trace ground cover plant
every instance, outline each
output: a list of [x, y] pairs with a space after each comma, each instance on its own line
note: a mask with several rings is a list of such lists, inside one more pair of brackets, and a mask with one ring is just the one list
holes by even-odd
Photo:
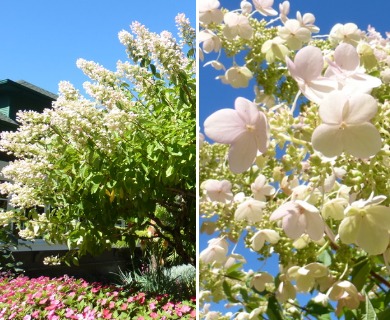
[[164, 294], [150, 295], [146, 293], [129, 289], [123, 290], [115, 286], [103, 285], [99, 283], [89, 283], [84, 280], [65, 276], [58, 278], [40, 277], [31, 279], [23, 275], [14, 276], [5, 273], [0, 276], [0, 319], [21, 319], [25, 320], [36, 319], [128, 319], [146, 320], [151, 319], [195, 319], [195, 298], [183, 301], [171, 299], [170, 295]]

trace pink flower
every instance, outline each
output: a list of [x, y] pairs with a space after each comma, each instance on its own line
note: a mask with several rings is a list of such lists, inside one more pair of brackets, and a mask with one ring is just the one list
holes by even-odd
[[312, 205], [304, 201], [297, 200], [287, 202], [281, 206], [271, 214], [270, 219], [272, 221], [282, 219], [282, 228], [288, 237], [295, 240], [305, 233], [309, 235], [312, 240], [316, 241], [320, 240], [323, 236], [325, 228], [325, 225], [320, 215], [319, 210]]
[[235, 110], [229, 109], [222, 109], [214, 113], [207, 118], [204, 125], [206, 135], [218, 143], [230, 144], [229, 155], [229, 166], [233, 173], [240, 173], [246, 171], [252, 164], [259, 150], [262, 153], [266, 152], [268, 146], [269, 134], [269, 129], [267, 120], [264, 114], [260, 111], [254, 103], [244, 98], [239, 97], [235, 101]]
[[70, 309], [71, 308], [66, 308], [66, 312], [65, 317], [70, 318], [73, 314], [74, 316], [74, 310]]
[[319, 104], [326, 94], [338, 88], [337, 80], [326, 78], [321, 75], [324, 64], [324, 62], [321, 49], [313, 46], [307, 46], [298, 51], [293, 62], [287, 57], [286, 58], [287, 66], [291, 75], [296, 81], [303, 95], [304, 95], [311, 101]]
[[106, 319], [111, 319], [112, 315], [113, 314], [109, 311], [111, 310], [105, 309], [103, 309], [103, 318]]
[[339, 82], [341, 88], [348, 86], [348, 90], [354, 92], [362, 92], [369, 93], [374, 88], [380, 86], [382, 82], [379, 78], [368, 75], [364, 72], [364, 69], [360, 67], [360, 58], [356, 49], [353, 45], [346, 43], [341, 43], [336, 47], [334, 54], [334, 62], [328, 60], [329, 66], [325, 73], [325, 77], [333, 78]]

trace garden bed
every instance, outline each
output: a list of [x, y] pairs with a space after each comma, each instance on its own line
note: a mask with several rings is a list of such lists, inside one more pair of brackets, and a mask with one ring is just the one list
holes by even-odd
[[140, 320], [155, 319], [195, 319], [195, 298], [188, 301], [173, 301], [169, 295], [150, 295], [130, 289], [124, 290], [114, 286], [104, 285], [97, 282], [90, 283], [82, 279], [77, 279], [66, 275], [59, 278], [40, 277], [32, 278], [22, 275], [14, 277], [4, 273], [0, 278], [0, 319], [21, 319], [25, 320], [34, 319], [134, 319]]

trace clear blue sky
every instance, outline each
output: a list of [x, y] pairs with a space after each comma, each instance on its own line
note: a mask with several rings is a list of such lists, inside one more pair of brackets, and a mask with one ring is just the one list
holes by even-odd
[[[378, 31], [385, 37], [385, 32], [390, 30], [390, 22], [389, 18], [390, 6], [390, 1], [378, 0], [363, 1], [351, 0], [290, 0], [290, 11], [289, 18], [295, 18], [296, 11], [300, 11], [303, 14], [309, 12], [315, 15], [316, 19], [315, 25], [321, 29], [319, 34], [328, 34], [333, 26], [337, 23], [344, 23], [352, 22], [358, 25], [361, 30], [366, 30], [369, 25], [373, 26]], [[220, 80], [215, 80], [215, 77], [223, 74], [223, 72], [214, 70], [211, 66], [203, 67], [203, 64], [211, 60], [216, 59], [217, 55], [213, 54], [205, 54], [205, 61], [200, 63], [199, 70], [199, 125], [203, 133], [203, 121], [212, 113], [223, 108], [233, 108], [235, 98], [241, 96], [251, 100], [255, 98], [253, 88], [255, 82], [251, 82], [248, 88], [240, 89], [234, 89], [228, 85], [222, 84]], [[249, 269], [268, 271], [275, 275], [277, 268], [277, 263], [276, 259], [272, 259], [265, 267], [262, 262], [257, 261], [257, 254], [245, 249], [241, 241], [241, 243], [234, 252], [244, 254], [248, 262], [244, 267], [245, 271]], [[222, 6], [231, 10], [239, 8], [240, 0], [219, 0]], [[202, 234], [200, 237], [199, 249], [202, 250], [207, 247], [207, 241], [212, 237]], [[214, 310], [233, 311], [236, 309], [228, 310], [224, 310], [222, 303], [214, 308]], [[275, 0], [273, 8], [278, 11], [278, 5], [284, 0]], [[227, 61], [225, 67], [229, 68], [231, 65], [231, 59], [227, 60], [221, 59], [222, 62]], [[233, 249], [233, 244], [229, 249]], [[307, 297], [301, 301], [306, 301]]]
[[[366, 30], [368, 25], [373, 25], [385, 38], [385, 32], [390, 30], [390, 22], [389, 18], [390, 6], [390, 1], [384, 0], [372, 0], [368, 1], [346, 0], [290, 0], [290, 11], [289, 18], [295, 18], [295, 12], [299, 11], [303, 14], [309, 12], [315, 15], [316, 19], [315, 25], [321, 29], [319, 34], [328, 34], [333, 26], [337, 23], [343, 23], [354, 22], [362, 30]], [[216, 55], [205, 55], [205, 62], [200, 64], [199, 78], [200, 82], [199, 95], [199, 102], [200, 106], [199, 115], [199, 125], [203, 130], [203, 123], [207, 116], [221, 108], [233, 108], [235, 98], [241, 95], [251, 100], [254, 98], [253, 87], [253, 81], [248, 88], [242, 89], [232, 89], [227, 85], [223, 85], [220, 80], [215, 80], [216, 76], [223, 74], [223, 72], [214, 70], [211, 66], [203, 67], [203, 64], [208, 61], [216, 58]], [[222, 6], [232, 10], [239, 8], [240, 0], [219, 0]], [[284, 0], [275, 0], [273, 8], [278, 11], [278, 5]], [[231, 59], [224, 67], [231, 67]]]
[[0, 60], [0, 79], [24, 80], [57, 94], [59, 81], [66, 80], [72, 83], [83, 92], [82, 83], [87, 79], [76, 66], [76, 59], [81, 58], [94, 61], [111, 70], [115, 70], [117, 60], [126, 60], [125, 47], [120, 44], [117, 36], [119, 31], [124, 29], [129, 31], [129, 26], [132, 21], [138, 21], [148, 27], [151, 31], [159, 33], [164, 30], [171, 31], [176, 37], [177, 33], [174, 19], [177, 13], [184, 13], [190, 18], [192, 25], [196, 25], [195, 20], [196, 14], [195, 1], [185, 0], [153, 0], [149, 1], [117, 0], [112, 1], [102, 0], [38, 0], [34, 1], [19, 0], [1, 1], [1, 18], [0, 37], [1, 41]]

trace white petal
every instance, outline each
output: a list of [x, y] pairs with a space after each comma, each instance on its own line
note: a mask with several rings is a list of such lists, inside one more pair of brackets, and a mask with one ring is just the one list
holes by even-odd
[[246, 132], [245, 122], [243, 120], [238, 114], [236, 110], [230, 109], [221, 109], [212, 114], [205, 120], [204, 125], [204, 130], [206, 135], [211, 139], [219, 143], [231, 144], [242, 134]]
[[337, 125], [322, 124], [316, 128], [313, 133], [311, 139], [314, 150], [321, 152], [325, 156], [329, 158], [334, 157], [340, 155], [343, 151], [342, 132]]
[[362, 218], [360, 215], [353, 215], [342, 220], [341, 224], [339, 226], [339, 235], [342, 242], [346, 244], [356, 243], [357, 236], [360, 228], [361, 228]]
[[240, 25], [239, 34], [240, 37], [247, 40], [251, 39], [253, 32], [253, 30], [251, 26], [247, 23], [248, 24]]
[[374, 255], [381, 254], [385, 252], [389, 243], [389, 234], [387, 230], [382, 229], [378, 229], [376, 225], [371, 223], [366, 217], [363, 217], [362, 224], [363, 227], [360, 228], [357, 235], [356, 244], [358, 245], [368, 253]]
[[367, 212], [366, 217], [370, 222], [372, 224], [377, 226], [377, 228], [382, 228], [390, 232], [390, 208], [385, 206], [373, 206], [366, 209]]
[[326, 96], [321, 103], [319, 109], [319, 114], [323, 122], [327, 124], [341, 124], [343, 120], [342, 115], [344, 105], [346, 104], [348, 100], [346, 95], [341, 91], [333, 91]]
[[350, 154], [356, 157], [361, 158], [367, 158], [374, 155], [380, 151], [382, 146], [381, 138], [379, 132], [372, 123], [364, 123], [359, 125], [353, 126], [349, 126], [343, 130], [342, 138], [345, 151]]
[[273, 244], [277, 243], [280, 239], [280, 237], [279, 233], [274, 230], [270, 229], [263, 229], [262, 232], [264, 234], [266, 241]]
[[251, 239], [251, 246], [254, 251], [258, 251], [259, 250], [264, 246], [265, 240], [265, 235], [261, 232], [263, 231], [258, 231]]
[[357, 124], [369, 121], [376, 115], [377, 111], [377, 101], [371, 95], [363, 93], [357, 93], [352, 95], [349, 99], [348, 107], [349, 111], [344, 120], [348, 124]]
[[325, 97], [331, 92], [337, 89], [338, 84], [335, 80], [319, 77], [319, 78], [312, 80], [308, 83], [303, 83], [297, 82], [303, 94], [311, 101], [315, 103], [320, 104]]
[[265, 206], [265, 203], [263, 202], [252, 199], [250, 199], [240, 204], [237, 208], [234, 216], [236, 220], [247, 220], [247, 221], [255, 223], [261, 221], [262, 217], [262, 210]]
[[299, 208], [297, 204], [293, 202], [290, 201], [282, 205], [272, 213], [270, 217], [270, 221], [272, 221], [280, 219], [289, 214], [297, 214], [295, 213], [299, 212]]

